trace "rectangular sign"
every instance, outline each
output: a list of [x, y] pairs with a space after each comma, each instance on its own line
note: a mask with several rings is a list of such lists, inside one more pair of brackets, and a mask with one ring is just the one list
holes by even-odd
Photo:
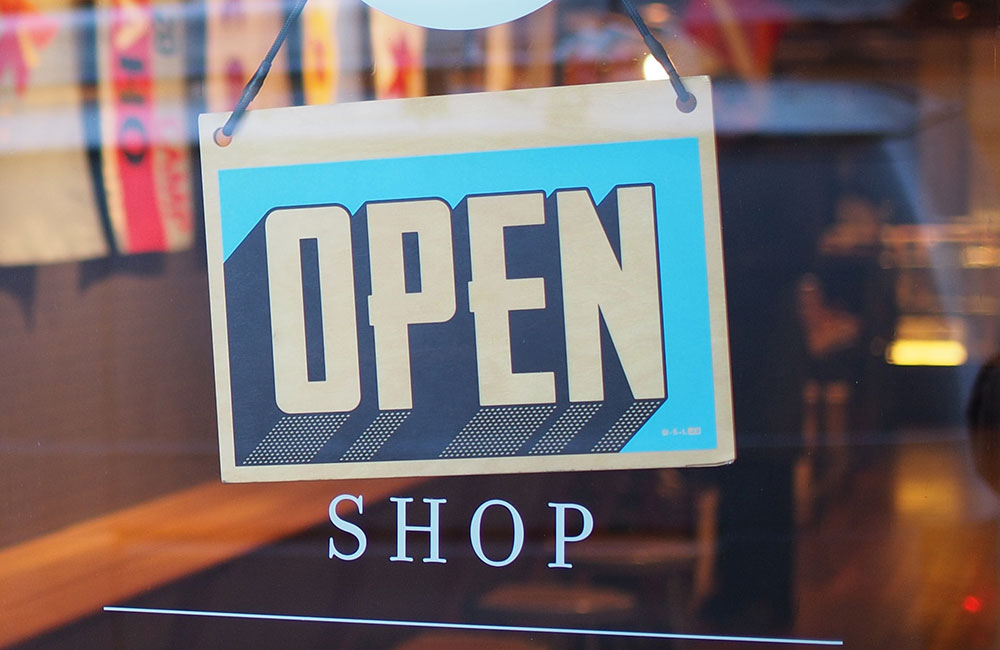
[[711, 92], [707, 77], [687, 80], [699, 103], [693, 112], [681, 113], [668, 82], [635, 82], [251, 111], [227, 148], [211, 139], [228, 114], [202, 115], [200, 125], [222, 470], [225, 481], [243, 481], [669, 467], [726, 463], [734, 458], [725, 304]]

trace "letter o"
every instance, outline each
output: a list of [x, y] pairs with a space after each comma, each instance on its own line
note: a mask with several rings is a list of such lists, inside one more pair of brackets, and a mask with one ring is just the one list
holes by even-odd
[[[498, 499], [493, 499], [483, 503], [476, 509], [470, 524], [470, 539], [474, 552], [481, 561], [490, 566], [500, 567], [509, 565], [518, 557], [523, 547], [524, 539], [524, 527], [523, 522], [517, 510], [508, 502]], [[482, 518], [487, 508], [498, 505], [507, 509], [511, 516], [513, 527], [513, 538], [511, 550], [508, 556], [502, 560], [493, 560], [487, 557], [482, 549], [481, 530]]]
[[[119, 145], [125, 157], [131, 164], [136, 165], [141, 164], [147, 153], [149, 144], [147, 131], [143, 123], [136, 117], [130, 115], [122, 124], [119, 130]], [[129, 138], [130, 133], [134, 134], [133, 138]]]

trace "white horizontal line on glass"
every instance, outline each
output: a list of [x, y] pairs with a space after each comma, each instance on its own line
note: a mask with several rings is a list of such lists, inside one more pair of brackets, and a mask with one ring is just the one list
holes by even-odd
[[233, 612], [106, 606], [104, 612], [185, 616], [196, 617], [346, 624], [462, 630], [582, 635], [635, 638], [764, 643], [789, 645], [844, 646], [843, 640], [804, 639], [794, 638], [689, 634], [638, 631], [496, 625], [461, 623], [353, 618]]

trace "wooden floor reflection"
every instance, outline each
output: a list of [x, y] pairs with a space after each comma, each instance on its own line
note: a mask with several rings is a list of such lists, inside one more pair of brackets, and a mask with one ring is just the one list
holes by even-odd
[[855, 462], [860, 464], [839, 489], [839, 497], [822, 506], [814, 522], [800, 530], [797, 563], [798, 613], [795, 636], [843, 639], [847, 647], [944, 650], [1000, 647], [997, 640], [998, 521], [997, 498], [976, 478], [962, 434], [943, 432], [902, 434], [893, 446], [851, 449]]

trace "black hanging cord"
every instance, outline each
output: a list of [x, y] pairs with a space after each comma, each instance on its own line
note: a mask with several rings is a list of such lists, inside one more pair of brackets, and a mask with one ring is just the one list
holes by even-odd
[[651, 53], [667, 72], [671, 84], [677, 96], [676, 104], [679, 110], [686, 113], [693, 111], [697, 104], [697, 100], [693, 94], [688, 91], [663, 45], [652, 33], [639, 13], [636, 9], [631, 0], [621, 0], [622, 4], [639, 31]]
[[244, 88], [237, 104], [232, 113], [222, 128], [216, 131], [214, 138], [217, 144], [224, 147], [231, 142], [233, 133], [237, 125], [244, 115], [249, 104], [258, 94], [276, 56], [292, 27], [298, 19], [305, 5], [307, 0], [296, 0], [296, 4], [289, 14], [266, 55], [253, 76]]

